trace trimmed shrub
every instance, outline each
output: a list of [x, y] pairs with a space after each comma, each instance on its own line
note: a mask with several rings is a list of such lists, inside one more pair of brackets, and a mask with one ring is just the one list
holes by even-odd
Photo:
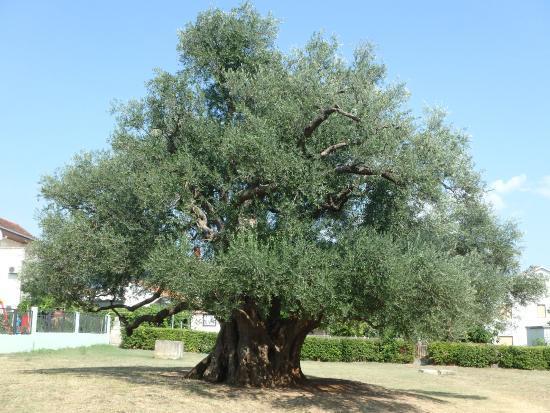
[[[301, 360], [311, 360], [333, 362], [373, 361], [399, 363], [409, 363], [413, 361], [414, 355], [414, 344], [400, 340], [381, 341], [377, 339], [372, 340], [364, 339], [308, 336], [304, 342], [301, 353]], [[186, 329], [178, 329], [147, 327], [141, 327], [133, 331], [132, 336], [123, 335], [122, 348], [154, 350], [155, 340], [171, 340], [183, 342], [185, 351], [207, 353], [211, 351], [215, 344], [217, 334]]]
[[540, 347], [505, 346], [501, 345], [439, 342], [433, 342], [428, 345], [428, 356], [433, 364], [454, 365], [468, 367], [488, 367], [495, 364], [503, 368], [512, 368], [532, 370], [535, 369], [550, 369], [550, 348]]

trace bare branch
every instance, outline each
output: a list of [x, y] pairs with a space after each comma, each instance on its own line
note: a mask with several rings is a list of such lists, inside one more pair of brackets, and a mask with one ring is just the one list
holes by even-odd
[[400, 185], [399, 181], [392, 175], [391, 171], [376, 171], [364, 165], [355, 164], [353, 165], [338, 165], [335, 170], [336, 172], [341, 174], [345, 173], [361, 175], [368, 176], [379, 176], [397, 185]]
[[342, 115], [351, 119], [356, 122], [361, 122], [361, 119], [351, 113], [347, 112], [343, 110], [337, 105], [333, 106], [336, 110], [336, 112]]
[[320, 153], [320, 157], [322, 158], [327, 156], [333, 152], [341, 148], [348, 146], [350, 144], [347, 142], [341, 142], [339, 143], [334, 144], [330, 146], [329, 146]]
[[153, 302], [158, 299], [161, 295], [163, 291], [160, 287], [153, 295], [146, 299], [142, 301], [131, 306], [126, 305], [122, 304], [114, 304], [113, 300], [109, 301], [112, 303], [110, 305], [106, 306], [99, 307], [90, 311], [94, 312], [98, 312], [104, 310], [108, 310], [125, 309], [132, 312], [144, 306]]
[[145, 322], [158, 323], [162, 322], [166, 318], [181, 312], [190, 308], [187, 302], [181, 302], [169, 308], [165, 308], [154, 314], [145, 314], [137, 317], [130, 323], [126, 323], [126, 318], [121, 318], [121, 320], [125, 325], [126, 334], [131, 337], [133, 331], [143, 323]]

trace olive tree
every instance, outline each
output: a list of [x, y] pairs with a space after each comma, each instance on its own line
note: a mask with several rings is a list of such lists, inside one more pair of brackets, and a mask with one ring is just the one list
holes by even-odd
[[[377, 61], [369, 44], [359, 46], [350, 60], [340, 56], [337, 41], [315, 34], [304, 48], [284, 53], [275, 46], [277, 21], [260, 15], [248, 3], [231, 11], [209, 10], [179, 33], [180, 70], [173, 74], [159, 70], [149, 83], [146, 97], [115, 107], [117, 123], [108, 150], [77, 155], [69, 165], [42, 181], [42, 195], [46, 203], [41, 219], [43, 237], [34, 243], [23, 277], [26, 291], [92, 309], [135, 310], [162, 296], [170, 300], [163, 310], [125, 320], [128, 335], [144, 321], [157, 321], [187, 309], [200, 309], [215, 315], [222, 322], [215, 349], [189, 373], [189, 377], [244, 385], [265, 386], [292, 385], [305, 379], [300, 367], [300, 351], [306, 335], [326, 321], [356, 320], [405, 338], [463, 338], [472, 325], [494, 322], [504, 306], [518, 299], [525, 301], [540, 291], [540, 281], [534, 276], [518, 276], [518, 232], [513, 225], [499, 222], [484, 201], [486, 189], [469, 156], [468, 137], [447, 123], [444, 114], [435, 109], [418, 119], [406, 108], [407, 92], [404, 85], [385, 81], [385, 68]], [[130, 284], [151, 292], [149, 297], [134, 306], [124, 305], [124, 291]]]

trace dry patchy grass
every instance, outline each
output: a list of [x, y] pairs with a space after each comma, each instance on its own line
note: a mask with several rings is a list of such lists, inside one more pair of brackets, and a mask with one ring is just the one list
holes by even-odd
[[416, 366], [372, 363], [331, 363], [303, 362], [304, 371], [310, 378], [309, 385], [300, 388], [272, 390], [235, 388], [230, 386], [208, 384], [184, 379], [183, 374], [203, 356], [186, 352], [184, 360], [172, 361], [154, 359], [151, 351], [123, 350], [105, 346], [97, 347], [0, 356], [0, 370], [3, 384], [0, 390], [0, 412], [54, 412], [58, 413], [87, 412], [112, 412], [123, 413], [168, 411], [173, 412], [275, 412], [282, 411], [305, 412], [485, 412], [550, 411], [550, 397], [546, 390], [550, 388], [550, 372], [495, 369], [477, 369], [455, 368], [456, 374], [452, 376], [434, 376], [419, 373]]

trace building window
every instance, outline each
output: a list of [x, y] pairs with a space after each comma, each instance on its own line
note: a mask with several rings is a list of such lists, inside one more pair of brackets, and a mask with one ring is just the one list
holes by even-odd
[[498, 344], [505, 345], [513, 345], [513, 336], [498, 336]]
[[206, 327], [215, 327], [217, 324], [217, 322], [214, 316], [212, 315], [207, 314], [203, 314], [203, 326]]
[[546, 318], [547, 314], [546, 313], [546, 305], [542, 304], [538, 304], [537, 307], [537, 317], [542, 318]]

